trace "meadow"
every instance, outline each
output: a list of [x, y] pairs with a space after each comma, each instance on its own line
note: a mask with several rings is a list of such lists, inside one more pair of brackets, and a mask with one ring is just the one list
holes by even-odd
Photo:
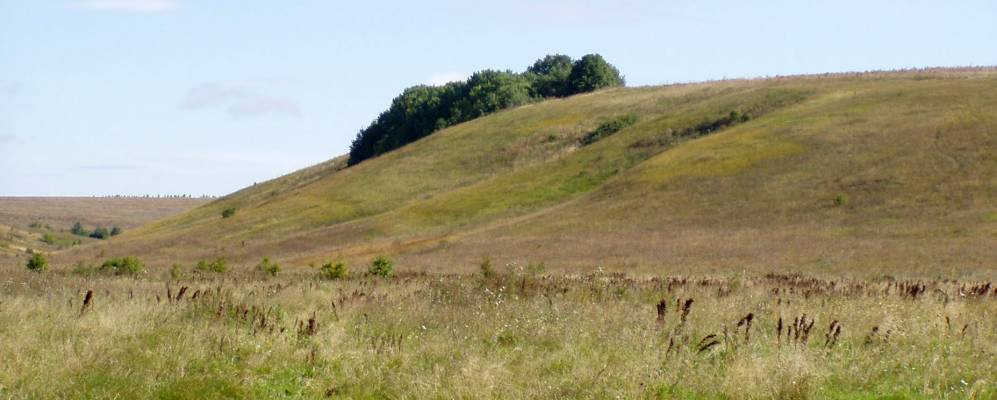
[[[45, 206], [22, 203], [0, 221], [13, 221], [0, 256], [0, 398], [414, 398], [943, 399], [997, 399], [997, 151], [997, 70], [990, 67], [803, 76], [605, 90], [511, 108], [445, 128], [400, 148], [351, 166], [341, 156], [191, 208], [146, 219], [112, 239], [26, 251], [46, 227], [25, 228]], [[67, 215], [73, 210], [52, 208], [49, 215]], [[47, 270], [32, 261], [47, 258]], [[116, 209], [95, 203], [92, 210]]]
[[760, 275], [636, 275], [598, 270], [585, 274], [550, 274], [539, 264], [493, 266], [483, 260], [475, 274], [402, 273], [385, 279], [356, 271], [345, 279], [323, 279], [317, 269], [304, 268], [272, 276], [240, 267], [220, 274], [193, 270], [151, 271], [136, 277], [54, 271], [39, 273], [5, 268], [0, 293], [0, 398], [623, 398], [830, 399], [984, 399], [997, 397], [997, 287], [989, 282], [936, 279], [826, 279], [783, 273]]

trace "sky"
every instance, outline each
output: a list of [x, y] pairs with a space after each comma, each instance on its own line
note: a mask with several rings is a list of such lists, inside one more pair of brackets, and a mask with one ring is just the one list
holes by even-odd
[[850, 1], [722, 1], [702, 0], [594, 1], [542, 0], [472, 1], [184, 0], [0, 0], [0, 196], [127, 195], [222, 195], [346, 153], [355, 133], [375, 118], [404, 87], [461, 79], [480, 69], [508, 69], [520, 71], [545, 54], [562, 53], [576, 58], [597, 52], [621, 70], [630, 86], [797, 74], [920, 67], [997, 65], [997, 1]]

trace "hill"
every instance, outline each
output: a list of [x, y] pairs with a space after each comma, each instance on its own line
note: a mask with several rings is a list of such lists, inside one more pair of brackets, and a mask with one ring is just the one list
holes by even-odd
[[[347, 168], [344, 156], [246, 189], [184, 213], [138, 228], [108, 242], [55, 255], [62, 264], [98, 251], [113, 255], [138, 255], [154, 266], [224, 256], [240, 265], [252, 265], [265, 255], [295, 266], [335, 259], [363, 262], [380, 253], [396, 257], [401, 270], [464, 272], [486, 256], [500, 263], [545, 263], [548, 268], [578, 271], [599, 267], [637, 271], [749, 271], [793, 270], [871, 275], [930, 275], [943, 271], [954, 274], [992, 276], [997, 258], [997, 197], [997, 154], [997, 72], [989, 68], [789, 77], [605, 90], [517, 107], [449, 127], [396, 150]], [[223, 219], [224, 209], [235, 213]]]

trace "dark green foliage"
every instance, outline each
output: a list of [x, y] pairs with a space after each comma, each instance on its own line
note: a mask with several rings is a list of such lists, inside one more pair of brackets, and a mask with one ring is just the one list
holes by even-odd
[[378, 256], [373, 260], [368, 272], [370, 275], [382, 277], [389, 277], [393, 275], [393, 262], [385, 256]]
[[104, 262], [100, 267], [100, 271], [105, 272], [110, 272], [116, 275], [135, 275], [140, 273], [143, 271], [144, 267], [143, 263], [135, 257], [128, 256], [120, 259], [110, 259]]
[[573, 61], [568, 55], [549, 55], [535, 62], [532, 66], [527, 69], [528, 76], [531, 81], [531, 94], [537, 98], [543, 98], [562, 97], [569, 94], [568, 82], [572, 69]]
[[430, 86], [422, 85], [409, 88], [393, 100], [388, 110], [383, 112], [367, 127], [361, 130], [351, 145], [348, 165], [354, 165], [364, 160], [398, 148], [428, 135], [435, 131], [504, 109], [551, 97], [559, 97], [609, 86], [622, 85], [623, 81], [617, 70], [597, 55], [589, 55], [575, 63], [565, 55], [550, 55], [537, 61], [523, 73], [489, 70], [479, 71], [463, 82], [452, 82], [442, 86]]
[[588, 145], [613, 134], [621, 130], [634, 124], [638, 121], [638, 116], [634, 114], [626, 114], [601, 124], [593, 131], [581, 138], [582, 145]]
[[48, 264], [47, 260], [43, 254], [39, 253], [34, 253], [31, 257], [26, 264], [26, 268], [31, 271], [38, 272], [43, 272], [48, 269]]
[[221, 214], [222, 218], [229, 218], [235, 215], [236, 211], [236, 207], [228, 207], [223, 210]]
[[589, 54], [574, 63], [569, 78], [568, 86], [570, 94], [574, 94], [588, 92], [608, 87], [619, 86], [624, 85], [625, 81], [616, 68], [610, 64], [601, 56], [597, 54]]
[[262, 261], [256, 266], [257, 270], [267, 275], [272, 276], [277, 276], [281, 269], [278, 263], [271, 261], [268, 257], [264, 257]]
[[227, 263], [226, 259], [221, 257], [214, 260], [200, 260], [195, 266], [196, 271], [208, 272], [223, 273], [227, 271]]
[[110, 233], [108, 229], [103, 227], [98, 227], [94, 229], [94, 231], [90, 233], [89, 237], [97, 239], [105, 239], [109, 237], [110, 237]]
[[345, 262], [339, 261], [333, 263], [327, 263], [323, 265], [320, 270], [320, 276], [325, 279], [334, 280], [344, 279], [348, 277], [348, 268]]
[[115, 236], [120, 234], [124, 231], [122, 229], [117, 226], [115, 226], [111, 229], [110, 233], [110, 236]]
[[80, 222], [76, 222], [72, 227], [70, 231], [72, 234], [82, 236], [88, 236], [89, 234], [90, 233], [85, 230]]

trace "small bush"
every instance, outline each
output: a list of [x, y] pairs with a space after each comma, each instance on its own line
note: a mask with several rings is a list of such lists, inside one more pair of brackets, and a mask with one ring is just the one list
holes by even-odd
[[76, 222], [72, 227], [70, 230], [71, 233], [75, 235], [82, 236], [88, 236], [89, 234], [90, 233], [85, 230], [80, 222]]
[[393, 275], [393, 262], [385, 256], [377, 256], [372, 262], [368, 272], [370, 275], [382, 277], [389, 277]]
[[206, 272], [223, 273], [227, 271], [227, 262], [224, 258], [220, 257], [212, 261], [205, 260], [201, 260], [196, 264], [195, 269], [199, 271]]
[[110, 233], [110, 236], [115, 236], [120, 234], [124, 231], [122, 229], [117, 226], [115, 226], [111, 229]]
[[41, 241], [47, 244], [54, 245], [56, 241], [55, 237], [51, 234], [50, 233], [46, 233], [42, 236]]
[[850, 200], [848, 195], [844, 193], [840, 193], [835, 196], [835, 197], [833, 201], [835, 206], [846, 206], [849, 204]]
[[634, 114], [627, 114], [601, 124], [594, 130], [581, 139], [582, 145], [588, 145], [611, 135], [623, 129], [635, 124], [638, 120], [638, 116]]
[[175, 263], [171, 267], [170, 271], [170, 275], [172, 279], [179, 279], [183, 277], [183, 273], [182, 268], [180, 265]]
[[271, 261], [268, 257], [264, 257], [262, 261], [256, 266], [257, 270], [267, 275], [272, 276], [276, 276], [280, 271], [280, 267], [278, 263]]
[[229, 218], [235, 215], [236, 211], [236, 207], [231, 207], [224, 209], [221, 214], [222, 218]]
[[110, 233], [107, 228], [102, 227], [98, 227], [94, 229], [94, 231], [90, 233], [89, 237], [97, 239], [105, 239], [109, 237], [110, 237]]
[[491, 279], [495, 277], [496, 273], [492, 265], [490, 258], [484, 257], [480, 263], [479, 268], [483, 278], [487, 280], [487, 279]]
[[320, 270], [320, 276], [325, 279], [334, 280], [346, 279], [348, 276], [348, 268], [345, 262], [341, 261], [338, 261], [334, 263], [329, 263], [323, 264]]
[[34, 253], [27, 263], [26, 266], [27, 269], [34, 272], [45, 272], [48, 268], [48, 263], [46, 259], [43, 254], [39, 253]]
[[128, 256], [120, 259], [110, 259], [104, 262], [100, 267], [100, 271], [105, 272], [110, 272], [116, 275], [135, 275], [141, 273], [144, 269], [143, 263], [135, 257]]

